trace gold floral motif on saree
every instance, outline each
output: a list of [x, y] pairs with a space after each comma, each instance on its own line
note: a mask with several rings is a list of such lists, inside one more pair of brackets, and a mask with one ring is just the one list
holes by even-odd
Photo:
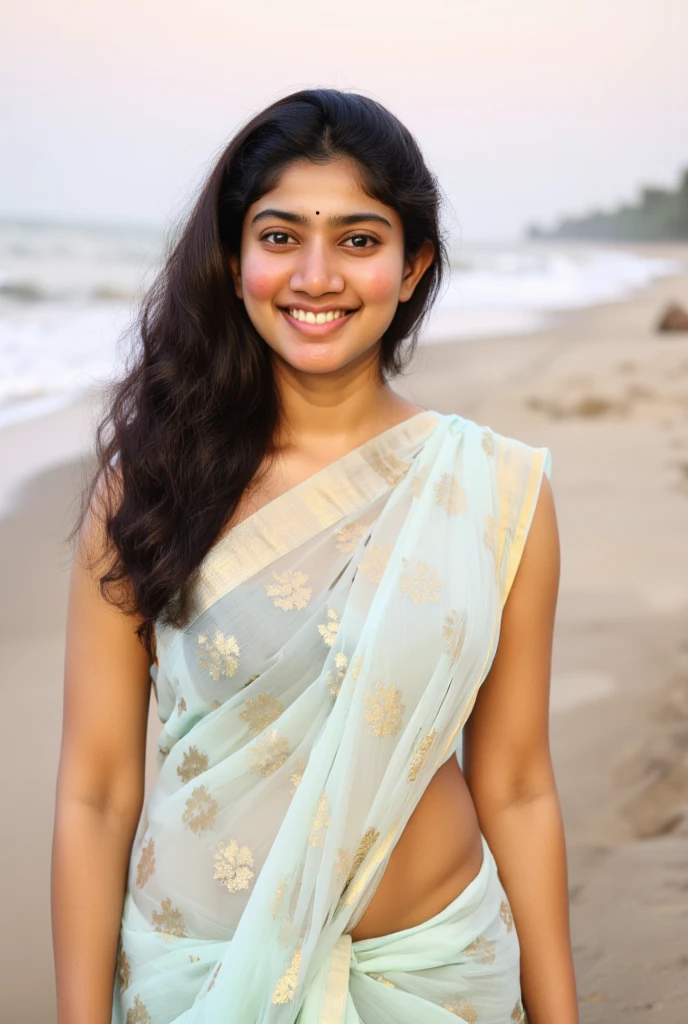
[[332, 609], [327, 609], [327, 622], [323, 624], [318, 624], [318, 630], [323, 639], [328, 646], [332, 646], [336, 639], [339, 628], [339, 620], [336, 612]]
[[275, 987], [272, 997], [273, 1004], [284, 1004], [291, 1001], [294, 997], [298, 983], [298, 978], [302, 957], [301, 949], [299, 947], [294, 953], [290, 964], [286, 971], [279, 979]]
[[478, 1017], [476, 1012], [470, 1001], [462, 1000], [458, 1002], [446, 1003], [442, 1004], [442, 1008], [460, 1018], [469, 1024], [478, 1024]]
[[513, 1024], [528, 1024], [527, 1018], [521, 1001], [518, 1000], [512, 1012], [511, 1017]]
[[375, 683], [375, 694], [366, 693], [364, 697], [365, 709], [364, 718], [368, 723], [372, 734], [379, 737], [394, 736], [400, 731], [405, 705], [401, 701], [402, 691], [391, 682], [387, 687], [381, 679]]
[[254, 875], [254, 857], [247, 844], [240, 845], [233, 837], [227, 844], [220, 841], [214, 857], [215, 872], [214, 879], [219, 881], [231, 894], [249, 888], [250, 882]]
[[350, 886], [358, 871], [365, 860], [369, 852], [379, 838], [380, 834], [378, 830], [371, 826], [363, 835], [353, 859], [345, 885], [345, 889]]
[[117, 981], [122, 991], [125, 991], [129, 986], [131, 982], [131, 966], [127, 956], [122, 946], [120, 938], [119, 948], [116, 963], [116, 971]]
[[334, 867], [335, 879], [338, 888], [341, 889], [345, 883], [350, 869], [351, 857], [349, 851], [339, 846], [337, 860]]
[[410, 597], [415, 605], [425, 602], [438, 602], [441, 589], [441, 583], [436, 572], [423, 561], [412, 559], [402, 558], [402, 567], [399, 578], [399, 584], [401, 592]]
[[500, 904], [500, 916], [506, 927], [507, 932], [511, 932], [514, 926], [513, 914], [508, 900], [502, 900]]
[[436, 731], [433, 727], [422, 739], [412, 758], [407, 777], [410, 782], [415, 781], [428, 756], [429, 752], [433, 745], [436, 738]]
[[218, 628], [213, 639], [209, 640], [205, 633], [199, 634], [197, 651], [199, 668], [208, 672], [213, 680], [217, 681], [222, 677], [232, 677], [237, 670], [239, 663], [240, 647], [234, 635], [227, 636]]
[[266, 591], [267, 595], [274, 598], [274, 606], [286, 611], [295, 610], [302, 610], [308, 605], [313, 591], [305, 585], [308, 581], [307, 574], [299, 570], [288, 571], [279, 574], [274, 572], [272, 577], [275, 582], [266, 584]]
[[489, 457], [494, 456], [495, 452], [494, 435], [492, 431], [488, 429], [483, 429], [481, 436], [481, 445], [483, 450]]
[[463, 954], [482, 963], [492, 963], [495, 958], [495, 945], [488, 942], [484, 935], [480, 935], [474, 941], [464, 948]]
[[180, 718], [187, 709], [187, 704], [185, 698], [182, 697], [178, 702], [177, 707], [177, 713]]
[[240, 713], [240, 717], [248, 723], [249, 729], [254, 735], [260, 733], [270, 726], [285, 711], [282, 705], [273, 695], [266, 693], [259, 693], [255, 700], [250, 699], [246, 701], [244, 710]]
[[373, 873], [388, 853], [394, 840], [398, 833], [399, 820], [393, 825], [368, 862], [362, 869], [346, 892], [344, 899], [344, 905], [352, 905], [359, 897]]
[[155, 931], [182, 938], [187, 937], [187, 933], [183, 916], [180, 910], [172, 906], [171, 898], [167, 897], [162, 900], [160, 911], [152, 910], [152, 921]]
[[291, 772], [290, 777], [291, 793], [295, 793], [301, 781], [306, 765], [302, 758], [296, 758], [294, 770]]
[[330, 815], [327, 794], [323, 791], [319, 803], [312, 821], [309, 837], [309, 845], [314, 846], [320, 846], [324, 845], [326, 831], [330, 823]]
[[363, 655], [358, 655], [353, 661], [351, 667], [351, 675], [354, 681], [358, 681], [364, 657]]
[[462, 652], [465, 641], [467, 630], [467, 617], [465, 612], [460, 615], [458, 611], [454, 610], [445, 617], [444, 624], [442, 628], [445, 650], [450, 659], [453, 663], [457, 662]]
[[286, 878], [282, 877], [275, 892], [271, 905], [271, 913], [273, 918], [276, 917], [286, 890], [287, 881]]
[[218, 803], [210, 794], [203, 784], [193, 788], [191, 796], [187, 799], [182, 817], [184, 824], [196, 834], [200, 834], [214, 827], [215, 820], [219, 807]]
[[151, 1024], [152, 1019], [139, 995], [137, 994], [132, 1005], [127, 1012], [126, 1019], [126, 1024]]
[[377, 545], [373, 545], [366, 548], [359, 563], [358, 568], [368, 581], [377, 584], [381, 581], [389, 560], [391, 553], [391, 548]]
[[334, 700], [338, 697], [341, 687], [342, 682], [345, 676], [348, 663], [347, 656], [342, 652], [338, 652], [335, 656], [335, 673], [329, 671], [327, 679], [329, 691]]
[[143, 888], [146, 883], [152, 876], [155, 870], [155, 845], [153, 837], [150, 837], [146, 843], [142, 847], [139, 861], [137, 866], [136, 883], [139, 888]]
[[421, 466], [411, 479], [411, 491], [414, 498], [419, 499], [421, 496], [429, 476], [429, 470], [427, 466]]
[[498, 551], [498, 538], [499, 534], [498, 525], [494, 518], [490, 513], [485, 516], [483, 542], [488, 551], [496, 556]]
[[208, 769], [209, 761], [208, 756], [200, 752], [193, 744], [183, 755], [182, 763], [177, 766], [177, 773], [183, 784], [186, 784], [196, 777], [204, 772]]
[[466, 493], [455, 475], [444, 473], [434, 485], [435, 502], [439, 507], [444, 509], [448, 516], [453, 516], [466, 512], [468, 506]]
[[278, 770], [286, 761], [289, 755], [289, 744], [287, 738], [278, 734], [277, 730], [272, 730], [264, 736], [259, 739], [254, 747], [249, 747], [247, 754], [249, 764], [252, 770], [266, 777]]
[[335, 532], [336, 548], [343, 553], [352, 553], [355, 549], [360, 539], [366, 534], [367, 530], [363, 524], [358, 522], [353, 522]]
[[483, 540], [484, 545], [488, 551], [492, 554], [493, 558], [495, 574], [495, 580], [499, 582], [499, 525], [491, 514], [485, 515], [485, 524]]

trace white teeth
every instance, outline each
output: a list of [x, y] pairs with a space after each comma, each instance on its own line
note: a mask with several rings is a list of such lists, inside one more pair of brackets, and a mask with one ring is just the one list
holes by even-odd
[[344, 317], [347, 311], [341, 310], [332, 310], [315, 314], [311, 311], [306, 311], [302, 309], [294, 307], [289, 309], [289, 314], [295, 319], [301, 322], [312, 324], [323, 324]]

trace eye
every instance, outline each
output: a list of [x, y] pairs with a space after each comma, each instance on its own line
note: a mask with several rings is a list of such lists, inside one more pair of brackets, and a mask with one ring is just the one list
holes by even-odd
[[294, 240], [292, 236], [286, 232], [280, 231], [270, 231], [261, 236], [261, 241], [266, 241], [276, 245], [284, 245], [288, 244], [289, 240]]
[[349, 237], [343, 244], [352, 243], [351, 247], [359, 249], [367, 248], [371, 248], [380, 243], [379, 240], [375, 237], [369, 234], [358, 233]]

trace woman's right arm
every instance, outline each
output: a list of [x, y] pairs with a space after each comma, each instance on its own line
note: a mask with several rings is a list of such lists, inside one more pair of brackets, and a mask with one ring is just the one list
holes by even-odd
[[63, 729], [56, 797], [51, 880], [52, 927], [59, 1024], [110, 1024], [116, 959], [129, 855], [143, 800], [146, 732], [150, 690], [150, 659], [134, 632], [141, 619], [124, 614], [100, 595], [96, 574], [86, 567], [84, 557], [102, 549], [103, 535], [100, 519], [90, 510], [80, 535], [71, 571], [67, 619]]

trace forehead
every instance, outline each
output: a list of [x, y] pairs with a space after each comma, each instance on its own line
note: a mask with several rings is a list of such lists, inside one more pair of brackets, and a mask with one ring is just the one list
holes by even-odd
[[333, 213], [372, 212], [385, 215], [393, 225], [401, 230], [401, 221], [396, 211], [368, 195], [362, 188], [356, 166], [351, 161], [340, 158], [325, 164], [316, 164], [307, 160], [295, 161], [286, 167], [274, 188], [254, 202], [247, 212], [247, 221], [262, 209], [277, 206], [282, 209], [312, 216], [317, 209], [324, 218]]

